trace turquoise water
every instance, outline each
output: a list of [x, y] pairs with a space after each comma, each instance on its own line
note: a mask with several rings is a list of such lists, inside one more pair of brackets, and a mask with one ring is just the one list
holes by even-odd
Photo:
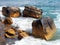
[[12, 5], [17, 6], [19, 6], [28, 5], [26, 4], [31, 5], [36, 5], [37, 7], [40, 6], [60, 6], [60, 5], [57, 4], [60, 4], [60, 0], [0, 0], [0, 5], [4, 6], [2, 5], [10, 6], [14, 6]]

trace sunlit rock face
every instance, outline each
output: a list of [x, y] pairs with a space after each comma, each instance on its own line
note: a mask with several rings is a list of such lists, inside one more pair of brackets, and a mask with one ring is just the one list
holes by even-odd
[[17, 7], [3, 7], [2, 10], [2, 14], [7, 17], [15, 17], [13, 18], [17, 17], [20, 17], [21, 15], [20, 9]]
[[37, 18], [41, 18], [42, 14], [42, 10], [37, 8], [33, 6], [25, 6], [25, 8], [23, 12], [23, 16], [26, 17], [30, 17]]
[[16, 33], [14, 29], [12, 28], [8, 29], [6, 29], [5, 32], [5, 37], [8, 38], [15, 38], [16, 37]]
[[53, 36], [56, 31], [56, 28], [53, 20], [49, 17], [44, 17], [38, 20], [33, 21], [32, 26], [32, 34], [36, 37], [38, 37], [46, 40], [50, 40]]

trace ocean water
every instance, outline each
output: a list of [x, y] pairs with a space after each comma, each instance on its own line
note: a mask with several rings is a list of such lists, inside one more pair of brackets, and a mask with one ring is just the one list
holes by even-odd
[[[19, 7], [22, 11], [24, 10], [24, 6], [27, 5], [33, 5], [43, 10], [43, 16], [48, 16], [52, 18], [53, 19], [56, 26], [56, 32], [54, 37], [49, 41], [43, 40], [39, 38], [35, 38], [31, 36], [23, 38], [24, 39], [14, 41], [14, 38], [13, 40], [9, 39], [11, 40], [6, 44], [8, 45], [60, 45], [60, 7], [59, 3], [60, 5], [60, 0], [0, 0], [0, 10], [1, 11], [3, 6], [15, 6]], [[17, 18], [12, 18], [12, 19], [14, 23], [11, 25], [16, 26], [18, 25], [19, 27], [19, 29], [23, 29], [24, 31], [32, 33], [32, 25], [31, 25], [33, 21], [33, 20], [37, 20], [34, 18], [30, 18], [21, 17]], [[1, 12], [0, 12], [0, 16], [1, 16], [3, 20], [4, 18], [4, 17]], [[10, 44], [8, 44], [8, 43], [9, 43]], [[11, 44], [11, 43], [12, 43], [13, 44]]]

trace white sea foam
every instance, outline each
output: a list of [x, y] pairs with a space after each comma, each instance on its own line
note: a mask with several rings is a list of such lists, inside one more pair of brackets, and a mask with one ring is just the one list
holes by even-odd
[[60, 41], [60, 40], [48, 41], [42, 40], [43, 39], [38, 39], [31, 37], [25, 37], [27, 38], [23, 38], [22, 40], [14, 42], [16, 43], [12, 45], [60, 45], [59, 41]]
[[29, 18], [21, 17], [19, 18], [12, 18], [13, 22], [13, 24], [11, 25], [17, 26], [18, 24], [20, 30], [21, 29], [22, 29], [29, 32], [32, 32], [32, 24], [33, 20], [37, 20], [33, 18]]
[[[57, 31], [55, 35], [52, 40], [48, 41], [47, 41], [40, 39], [32, 37], [33, 36], [26, 37], [21, 40], [17, 41], [15, 41], [15, 44], [10, 44], [13, 45], [60, 45], [60, 13], [56, 12], [52, 14], [57, 14], [57, 18], [55, 19], [54, 20], [55, 24], [57, 28]], [[32, 21], [37, 19], [33, 18], [30, 18], [20, 17], [18, 18], [12, 18], [13, 22], [12, 26], [13, 24], [14, 26], [18, 25], [19, 27], [19, 28], [28, 32], [32, 32]], [[0, 16], [3, 18], [4, 18], [4, 17], [0, 11]], [[24, 6], [22, 9], [22, 7], [19, 9], [24, 10]], [[2, 9], [0, 6], [0, 10]], [[7, 45], [9, 45], [8, 43]]]

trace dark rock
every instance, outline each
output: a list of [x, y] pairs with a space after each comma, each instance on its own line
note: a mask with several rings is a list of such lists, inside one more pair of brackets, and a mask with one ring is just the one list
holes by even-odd
[[11, 18], [10, 17], [6, 17], [4, 21], [2, 22], [6, 25], [11, 25], [13, 22]]
[[21, 13], [19, 8], [15, 7], [3, 7], [2, 10], [2, 14], [7, 17], [17, 17], [21, 16]]
[[23, 12], [23, 16], [26, 17], [30, 17], [37, 18], [41, 18], [42, 14], [42, 10], [37, 8], [33, 6], [25, 6], [25, 8]]
[[38, 20], [33, 21], [32, 26], [32, 34], [36, 37], [42, 38], [48, 40], [52, 38], [54, 33], [56, 32], [56, 27], [53, 20], [49, 17], [45, 17], [43, 18], [42, 18]]

